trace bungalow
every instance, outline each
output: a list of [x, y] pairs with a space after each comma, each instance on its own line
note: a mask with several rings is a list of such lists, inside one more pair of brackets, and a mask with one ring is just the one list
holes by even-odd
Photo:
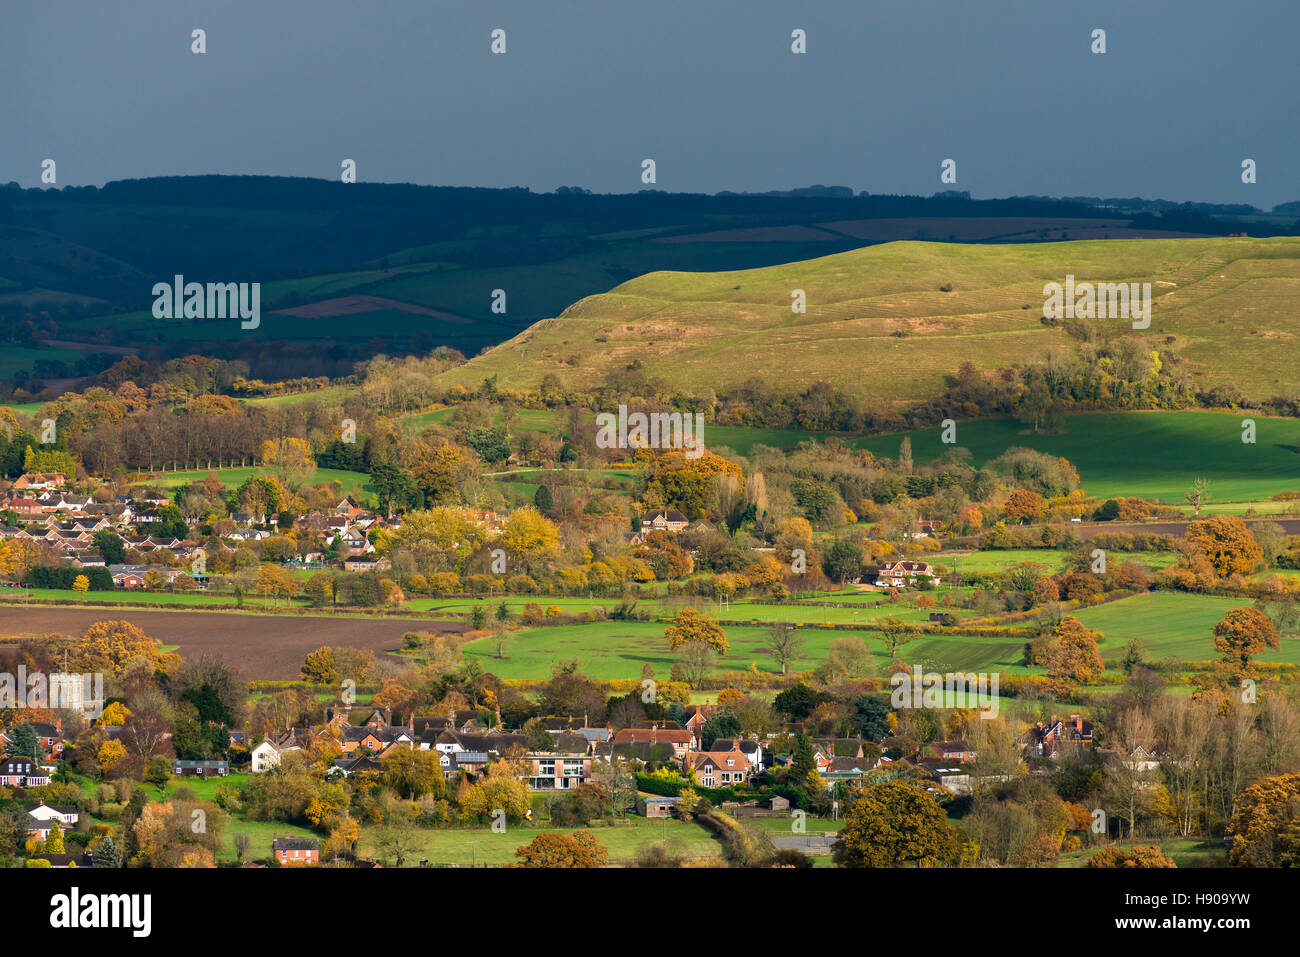
[[42, 802], [25, 806], [28, 817], [27, 830], [28, 834], [38, 836], [42, 841], [46, 840], [55, 823], [64, 831], [78, 824], [79, 812], [76, 807], [68, 805], [47, 805]]
[[174, 760], [173, 765], [173, 775], [204, 777], [225, 776], [229, 775], [229, 763], [224, 760]]
[[918, 766], [928, 772], [940, 786], [955, 794], [967, 794], [971, 792], [971, 776], [968, 770], [958, 762], [940, 758], [923, 757], [917, 762]]
[[656, 796], [648, 796], [637, 799], [636, 808], [637, 813], [647, 818], [668, 818], [672, 816], [672, 810], [680, 800], [678, 797]]
[[359, 557], [350, 557], [343, 560], [342, 566], [345, 571], [364, 572], [380, 572], [387, 571], [391, 566], [387, 558]]

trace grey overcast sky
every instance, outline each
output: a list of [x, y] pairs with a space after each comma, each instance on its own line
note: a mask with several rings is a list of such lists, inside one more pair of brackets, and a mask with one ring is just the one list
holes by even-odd
[[[43, 158], [56, 159], [59, 186], [163, 175], [210, 173], [337, 177], [343, 158], [354, 158], [361, 180], [445, 185], [526, 186], [541, 192], [571, 184], [603, 192], [635, 191], [643, 157], [656, 159], [659, 189], [674, 191], [762, 191], [822, 183], [881, 193], [929, 193], [952, 187], [983, 197], [1029, 194], [1125, 196], [1270, 205], [1300, 198], [1300, 132], [1295, 44], [1300, 25], [1298, 0], [819, 0], [805, 4], [767, 0], [216, 0], [2, 0], [0, 15], [0, 179], [36, 187]], [[956, 187], [939, 182], [944, 158], [958, 161]], [[1258, 184], [1241, 184], [1242, 159], [1258, 161]], [[206, 29], [207, 53], [191, 53], [191, 30]], [[489, 52], [493, 28], [506, 30], [506, 54]], [[791, 30], [807, 32], [807, 54], [791, 53]], [[1106, 30], [1107, 53], [1089, 52], [1094, 28]]]

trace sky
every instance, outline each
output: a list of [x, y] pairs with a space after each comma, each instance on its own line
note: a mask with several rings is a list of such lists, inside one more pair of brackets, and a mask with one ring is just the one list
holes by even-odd
[[[59, 187], [151, 176], [209, 173], [338, 177], [343, 159], [356, 160], [358, 180], [468, 186], [584, 187], [601, 193], [642, 190], [642, 160], [655, 159], [656, 188], [675, 192], [762, 191], [826, 183], [882, 194], [968, 190], [978, 198], [1023, 195], [1129, 196], [1270, 206], [1300, 198], [1300, 87], [1294, 49], [1300, 16], [1296, 0], [1050, 0], [821, 0], [799, 3], [758, 0], [316, 0], [62, 0], [54, 4], [2, 0], [0, 12], [0, 181], [38, 186], [43, 159], [55, 158]], [[956, 160], [956, 184], [939, 180], [944, 159]], [[1242, 184], [1241, 163], [1256, 160], [1257, 183]], [[806, 31], [806, 54], [790, 51], [794, 29]], [[1106, 30], [1106, 53], [1091, 52], [1093, 30]], [[191, 52], [194, 29], [206, 31], [206, 53]], [[505, 54], [490, 51], [494, 29], [505, 30]]]

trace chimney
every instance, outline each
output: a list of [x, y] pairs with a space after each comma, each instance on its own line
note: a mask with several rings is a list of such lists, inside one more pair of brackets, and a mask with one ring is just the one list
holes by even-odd
[[1076, 731], [1082, 734], [1083, 726], [1083, 721], [1080, 715], [1075, 714], [1071, 716], [1074, 722]]

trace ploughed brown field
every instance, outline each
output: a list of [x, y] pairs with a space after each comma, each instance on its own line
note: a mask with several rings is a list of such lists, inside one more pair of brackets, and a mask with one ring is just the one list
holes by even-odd
[[245, 614], [180, 611], [151, 611], [38, 607], [0, 607], [0, 637], [54, 634], [79, 634], [93, 622], [109, 619], [128, 620], [167, 646], [177, 645], [177, 653], [186, 659], [208, 654], [227, 659], [248, 679], [271, 680], [298, 680], [299, 668], [307, 653], [323, 645], [348, 646], [372, 650], [377, 656], [401, 647], [403, 634], [412, 631], [460, 632], [464, 627], [456, 622], [330, 617], [264, 616]]

